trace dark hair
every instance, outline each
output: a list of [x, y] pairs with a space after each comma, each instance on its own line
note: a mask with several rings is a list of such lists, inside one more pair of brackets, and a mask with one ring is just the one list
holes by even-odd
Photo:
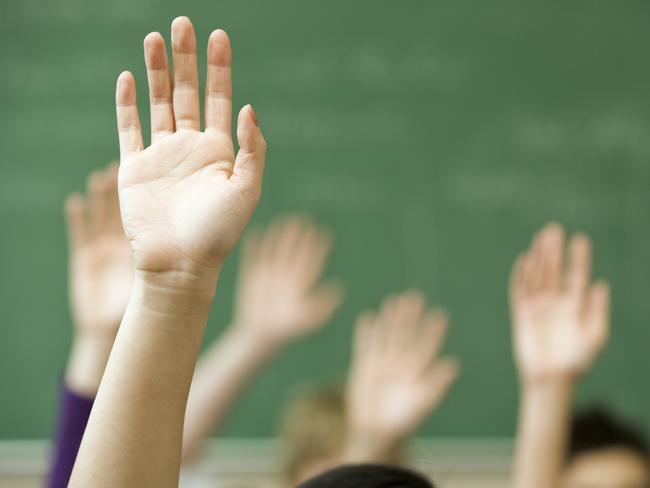
[[650, 450], [642, 432], [634, 425], [621, 420], [604, 407], [596, 406], [583, 411], [574, 416], [571, 427], [569, 445], [566, 462], [570, 462], [579, 455], [596, 450], [610, 448], [626, 448], [646, 458], [650, 455]]
[[433, 484], [423, 476], [413, 471], [401, 467], [373, 464], [360, 464], [358, 465], [344, 465], [325, 472], [301, 484], [298, 488], [434, 488]]

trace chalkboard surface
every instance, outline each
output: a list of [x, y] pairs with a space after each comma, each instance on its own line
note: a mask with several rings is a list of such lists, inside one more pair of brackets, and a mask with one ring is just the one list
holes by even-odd
[[[58, 386], [72, 334], [66, 295], [66, 255], [61, 206], [66, 193], [80, 189], [88, 172], [118, 156], [113, 103], [115, 78], [122, 69], [132, 69], [138, 81], [142, 115], [148, 113], [141, 40], [153, 29], [166, 34], [175, 15], [191, 16], [202, 47], [213, 27], [229, 31], [234, 47], [235, 106], [254, 103], [270, 147], [263, 199], [253, 223], [266, 224], [277, 214], [301, 210], [333, 229], [338, 241], [327, 274], [345, 281], [348, 300], [328, 328], [292, 348], [266, 370], [231, 415], [224, 436], [271, 436], [291, 388], [305, 381], [343, 377], [348, 364], [351, 325], [358, 310], [376, 305], [384, 294], [409, 287], [422, 287], [432, 302], [446, 305], [453, 319], [447, 350], [462, 359], [462, 377], [422, 433], [443, 437], [503, 437], [514, 433], [518, 393], [511, 355], [506, 286], [511, 262], [535, 229], [551, 218], [591, 234], [595, 241], [595, 272], [613, 282], [613, 332], [610, 346], [580, 390], [580, 402], [604, 400], [650, 428], [650, 281], [650, 3], [638, 1], [587, 2], [423, 1], [306, 1], [110, 0], [2, 0], [0, 16], [0, 438], [40, 438], [50, 436]], [[211, 341], [228, 324], [236, 269], [235, 255], [224, 272], [205, 341]]]

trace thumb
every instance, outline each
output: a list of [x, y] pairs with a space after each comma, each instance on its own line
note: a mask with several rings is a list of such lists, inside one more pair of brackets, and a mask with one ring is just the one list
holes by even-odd
[[257, 124], [257, 117], [251, 105], [250, 104], [243, 107], [240, 111], [237, 124], [237, 135], [238, 143], [240, 148], [236, 157], [233, 172], [233, 177], [242, 185], [260, 189], [263, 175], [266, 155], [266, 143], [262, 134]]

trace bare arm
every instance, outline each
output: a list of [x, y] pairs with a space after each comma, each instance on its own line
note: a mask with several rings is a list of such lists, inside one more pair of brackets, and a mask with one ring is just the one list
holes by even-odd
[[573, 379], [567, 378], [522, 385], [514, 474], [514, 487], [557, 487], [567, 441], [567, 431], [570, 419], [574, 385]]
[[515, 488], [546, 488], [558, 486], [562, 465], [564, 460], [573, 393], [578, 378], [589, 370], [606, 341], [608, 333], [609, 287], [605, 282], [590, 284], [591, 246], [586, 236], [578, 235], [572, 238], [569, 247], [569, 263], [565, 263], [565, 240], [563, 228], [556, 224], [550, 224], [535, 236], [531, 248], [517, 259], [511, 281], [511, 300], [514, 348], [519, 372], [521, 387], [520, 415], [515, 454], [513, 479]]
[[74, 487], [170, 487], [178, 484], [184, 412], [194, 365], [222, 263], [236, 243], [259, 199], [266, 147], [250, 105], [240, 111], [237, 133], [240, 149], [236, 158], [230, 134], [230, 44], [224, 31], [214, 31], [209, 39], [204, 132], [200, 131], [198, 81], [194, 30], [188, 18], [177, 18], [171, 26], [174, 63], [174, 91], [169, 76], [163, 38], [158, 34], [150, 34], [145, 41], [152, 116], [152, 145], [144, 150], [135, 97], [135, 81], [129, 72], [118, 77], [116, 99], [121, 158], [119, 178], [120, 205], [125, 232], [133, 250], [135, 275], [133, 291], [112, 351], [81, 446], [70, 484]]
[[424, 300], [419, 292], [407, 292], [396, 296], [386, 298], [379, 312], [362, 314], [357, 321], [353, 361], [347, 385], [347, 411], [348, 433], [343, 458], [343, 462], [354, 463], [370, 462], [383, 463], [396, 463], [400, 447], [442, 400], [458, 373], [458, 365], [455, 359], [438, 357], [443, 344], [447, 326], [447, 316], [439, 310], [426, 311]]
[[275, 355], [275, 351], [267, 350], [236, 329], [232, 329], [225, 332], [223, 336], [210, 346], [209, 350], [204, 353], [199, 361], [190, 392], [187, 407], [183, 437], [183, 464], [190, 463], [196, 459], [207, 437], [220, 425], [238, 397], [263, 366]]
[[215, 342], [200, 360], [191, 388], [185, 421], [183, 445], [183, 462], [190, 462], [196, 458], [205, 440], [222, 422], [233, 403], [254, 378], [259, 370], [289, 344], [323, 326], [330, 318], [341, 302], [342, 293], [339, 286], [333, 283], [319, 284], [331, 245], [327, 234], [304, 218], [294, 216], [276, 220], [265, 233], [254, 233], [245, 240], [242, 252], [233, 323], [220, 339]]

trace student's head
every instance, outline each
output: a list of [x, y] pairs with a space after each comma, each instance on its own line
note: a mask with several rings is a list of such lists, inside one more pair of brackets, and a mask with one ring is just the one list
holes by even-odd
[[422, 476], [410, 470], [393, 466], [366, 464], [360, 465], [348, 465], [337, 467], [308, 480], [300, 485], [299, 488], [434, 488], [431, 482]]
[[[298, 390], [285, 414], [281, 432], [284, 450], [282, 473], [285, 480], [290, 486], [294, 486], [340, 464], [346, 433], [345, 400], [344, 388], [340, 385], [311, 385]], [[400, 460], [401, 452], [394, 452], [395, 458], [391, 461], [396, 463]]]
[[634, 427], [619, 420], [606, 410], [601, 408], [593, 408], [576, 416], [572, 422], [568, 453], [563, 479], [563, 488], [650, 488], [650, 452], [642, 434]]
[[333, 385], [329, 386], [309, 386], [298, 391], [286, 412], [281, 431], [284, 449], [283, 474], [286, 481], [292, 486], [323, 472], [339, 464], [345, 436], [344, 391], [343, 387]]

